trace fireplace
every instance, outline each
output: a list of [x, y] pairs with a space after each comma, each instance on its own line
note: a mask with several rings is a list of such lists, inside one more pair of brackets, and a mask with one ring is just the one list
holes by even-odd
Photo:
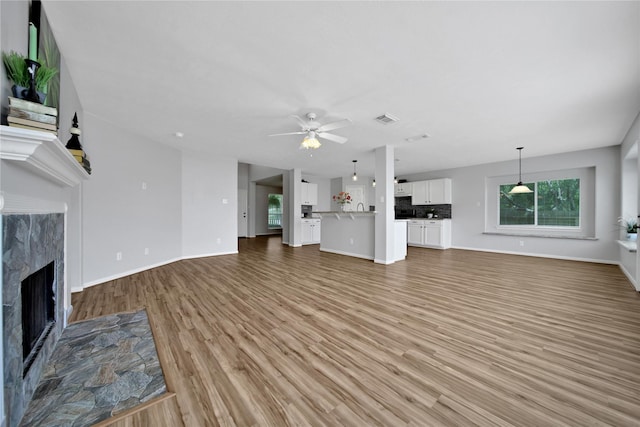
[[54, 276], [54, 261], [22, 280], [21, 289], [22, 322], [23, 362], [23, 377], [28, 371], [33, 361], [41, 349], [43, 343], [46, 339], [55, 322]]
[[3, 305], [4, 395], [7, 426], [17, 426], [34, 392], [43, 370], [62, 332], [64, 308], [60, 301], [64, 294], [64, 213], [49, 213], [45, 214], [2, 214], [2, 287]]

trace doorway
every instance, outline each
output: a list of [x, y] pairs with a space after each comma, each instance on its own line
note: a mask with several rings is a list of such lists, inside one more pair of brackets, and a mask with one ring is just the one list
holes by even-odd
[[248, 199], [248, 191], [245, 189], [238, 189], [238, 238], [247, 237], [248, 223], [247, 215]]

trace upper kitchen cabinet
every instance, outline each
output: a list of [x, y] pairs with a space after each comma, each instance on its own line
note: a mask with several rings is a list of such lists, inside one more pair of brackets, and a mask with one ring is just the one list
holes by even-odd
[[446, 178], [431, 180], [413, 182], [412, 199], [412, 205], [451, 204], [452, 196], [451, 183], [451, 179]]
[[302, 205], [318, 205], [318, 185], [311, 183], [302, 183]]
[[411, 196], [412, 194], [412, 185], [413, 183], [406, 182], [404, 183], [400, 183], [394, 184], [394, 196], [397, 197]]

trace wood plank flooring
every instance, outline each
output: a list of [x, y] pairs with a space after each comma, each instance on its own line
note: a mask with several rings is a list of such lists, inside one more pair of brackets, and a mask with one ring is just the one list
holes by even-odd
[[457, 250], [409, 249], [407, 260], [388, 266], [319, 251], [316, 245], [293, 249], [282, 245], [278, 236], [240, 241], [240, 254], [182, 261], [100, 285], [73, 295], [73, 321], [146, 306], [169, 390], [175, 392], [180, 415], [185, 426], [571, 426], [640, 426], [640, 298], [617, 266]]

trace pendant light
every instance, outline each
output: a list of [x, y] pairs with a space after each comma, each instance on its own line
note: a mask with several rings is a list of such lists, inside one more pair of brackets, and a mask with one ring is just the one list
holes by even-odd
[[533, 191], [527, 187], [527, 186], [522, 183], [521, 172], [521, 155], [522, 149], [525, 147], [518, 147], [517, 149], [519, 153], [519, 180], [515, 187], [514, 187], [508, 192], [511, 194], [532, 193]]
[[352, 178], [353, 181], [357, 181], [358, 179], [356, 170], [356, 166], [357, 160], [353, 160], [354, 168], [354, 172]]
[[376, 187], [376, 180], [374, 179], [373, 178], [372, 187]]

